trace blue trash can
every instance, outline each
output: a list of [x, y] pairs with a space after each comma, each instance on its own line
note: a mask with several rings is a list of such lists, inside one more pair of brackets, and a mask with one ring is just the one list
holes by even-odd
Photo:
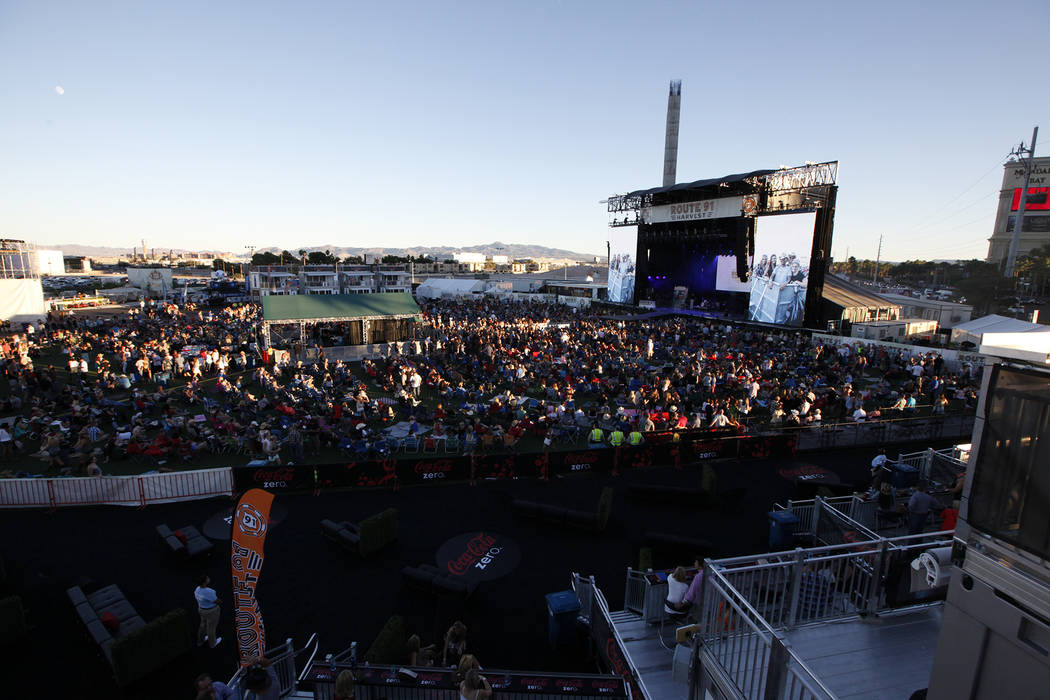
[[582, 605], [573, 590], [565, 590], [545, 595], [549, 618], [548, 635], [549, 641], [552, 647], [564, 646], [572, 643], [575, 638], [575, 622]]
[[794, 514], [786, 510], [768, 512], [770, 522], [769, 539], [769, 546], [771, 551], [790, 549], [794, 546], [794, 536], [799, 520]]

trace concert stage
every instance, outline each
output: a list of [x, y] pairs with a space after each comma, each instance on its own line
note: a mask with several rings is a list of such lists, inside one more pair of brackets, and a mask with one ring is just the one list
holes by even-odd
[[794, 327], [823, 327], [820, 302], [830, 250], [836, 195], [837, 161], [776, 170], [759, 170], [615, 195], [607, 200], [611, 219], [608, 297], [611, 302], [704, 311], [729, 318]]

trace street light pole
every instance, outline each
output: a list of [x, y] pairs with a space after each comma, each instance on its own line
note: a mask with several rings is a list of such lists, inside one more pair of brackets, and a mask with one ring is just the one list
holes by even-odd
[[875, 268], [873, 276], [873, 284], [877, 283], [878, 275], [878, 269], [880, 264], [881, 258], [881, 251], [883, 239], [883, 235], [880, 235], [879, 243], [877, 253], [877, 258], [875, 264]]
[[1019, 156], [1027, 152], [1028, 158], [1024, 165], [1025, 173], [1018, 210], [1015, 221], [1004, 272], [1005, 277], [1013, 278], [1020, 235], [1023, 229], [1028, 189], [1033, 165], [1034, 154], [1038, 130], [1038, 126], [1034, 127], [1030, 148], [1025, 149], [1023, 142], [1013, 153]]

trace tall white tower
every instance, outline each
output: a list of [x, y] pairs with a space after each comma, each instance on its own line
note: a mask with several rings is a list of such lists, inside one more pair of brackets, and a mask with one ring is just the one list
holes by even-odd
[[676, 174], [681, 93], [681, 80], [671, 80], [670, 85], [667, 110], [666, 124], [663, 187], [670, 186], [676, 184]]

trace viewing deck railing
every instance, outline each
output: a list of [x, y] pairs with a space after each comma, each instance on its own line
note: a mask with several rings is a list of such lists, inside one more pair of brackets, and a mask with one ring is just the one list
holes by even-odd
[[[726, 697], [798, 698], [804, 700], [835, 697], [785, 642], [786, 633], [799, 626], [883, 612], [913, 605], [925, 605], [925, 599], [901, 595], [893, 578], [900, 570], [899, 564], [913, 560], [927, 550], [951, 546], [951, 531], [887, 539], [877, 538], [808, 549], [707, 561], [698, 631], [694, 698], [703, 698], [705, 691], [717, 686]], [[816, 514], [827, 513], [836, 519], [846, 517], [833, 507], [819, 508]]]
[[626, 645], [615, 627], [608, 604], [602, 591], [596, 586], [593, 576], [585, 577], [577, 573], [572, 573], [572, 587], [581, 603], [580, 619], [587, 624], [592, 640], [600, 656], [612, 673], [622, 678], [630, 691], [630, 697], [640, 700], [661, 700], [651, 698], [643, 691], [639, 681], [639, 671], [626, 651]]

